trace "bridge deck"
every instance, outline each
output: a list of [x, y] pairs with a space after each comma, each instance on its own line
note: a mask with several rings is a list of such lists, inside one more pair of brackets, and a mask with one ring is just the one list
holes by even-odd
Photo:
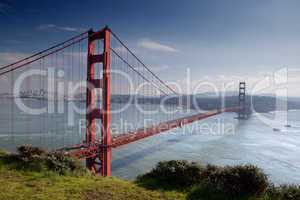
[[[186, 125], [206, 118], [220, 114], [224, 112], [234, 112], [239, 110], [239, 107], [230, 107], [232, 108], [227, 108], [219, 110], [215, 110], [204, 113], [201, 113], [190, 116], [164, 122], [158, 124], [158, 125], [147, 128], [142, 128], [132, 132], [130, 132], [113, 137], [111, 144], [111, 148], [116, 148], [136, 141], [152, 136], [156, 135], [160, 133]], [[94, 157], [101, 151], [101, 146], [100, 142], [90, 145], [84, 143], [61, 149], [59, 151], [64, 151], [77, 158], [84, 159]]]

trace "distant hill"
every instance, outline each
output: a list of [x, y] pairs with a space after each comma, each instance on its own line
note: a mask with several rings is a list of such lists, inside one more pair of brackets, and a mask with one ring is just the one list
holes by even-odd
[[[247, 105], [251, 107], [255, 112], [269, 112], [279, 108], [276, 108], [276, 104], [280, 104], [283, 105], [287, 103], [287, 109], [300, 109], [300, 97], [289, 97], [287, 102], [285, 98], [276, 97], [270, 94], [265, 95], [261, 95], [247, 96], [246, 101]], [[222, 103], [221, 101], [221, 97], [216, 97], [216, 93], [211, 93], [202, 93], [194, 95], [186, 95], [182, 96], [182, 107], [186, 108], [188, 104], [190, 108], [195, 109], [199, 108], [205, 110], [210, 110], [220, 108]], [[174, 105], [174, 104], [179, 105], [179, 97], [177, 96], [169, 97], [165, 99], [166, 96], [151, 96], [153, 97], [138, 95], [122, 95], [111, 95], [111, 103], [125, 103], [129, 102], [133, 103], [137, 102], [140, 104], [160, 104], [165, 98], [164, 102], [167, 104]], [[236, 92], [227, 92], [224, 97], [223, 102], [224, 106], [228, 107], [237, 106], [238, 104], [238, 97]], [[76, 99], [84, 100], [85, 94], [76, 94], [72, 100]], [[11, 96], [6, 93], [1, 93], [0, 98], [6, 98]], [[37, 97], [34, 95], [33, 96], [29, 96], [26, 98], [32, 98]], [[63, 98], [66, 100], [71, 100], [65, 97]]]
[[[300, 109], [300, 98], [296, 97], [289, 98], [287, 102], [282, 98], [276, 98], [273, 96], [264, 96], [256, 95], [251, 97], [247, 96], [246, 100], [246, 104], [252, 108], [256, 112], [268, 112], [276, 110], [276, 104], [283, 105], [287, 103], [287, 109]], [[205, 93], [205, 95], [201, 94], [193, 95], [186, 95], [182, 97], [182, 106], [185, 107], [188, 105], [192, 108], [195, 109], [199, 108], [205, 110], [210, 110], [220, 108], [222, 103], [220, 98], [212, 95], [212, 93]], [[113, 95], [111, 99], [112, 103], [125, 103], [129, 101], [131, 96], [133, 104], [136, 100], [140, 104], [159, 104], [165, 96], [157, 97], [134, 96], [122, 95]], [[223, 103], [225, 107], [230, 107], [238, 105], [238, 96], [235, 95], [231, 96], [227, 96], [223, 99]], [[177, 95], [177, 97], [169, 98], [164, 102], [167, 104], [174, 105], [174, 104], [178, 105], [179, 100]]]

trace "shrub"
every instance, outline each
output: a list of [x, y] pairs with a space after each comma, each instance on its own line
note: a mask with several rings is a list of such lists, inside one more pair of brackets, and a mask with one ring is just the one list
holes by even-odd
[[[215, 187], [219, 186], [220, 187], [221, 185], [220, 183], [221, 179], [221, 175], [223, 171], [223, 169], [224, 168], [213, 165], [207, 165], [207, 166], [203, 171], [201, 174], [201, 182], [206, 185], [214, 185]], [[214, 188], [218, 190], [222, 188], [216, 188]]]
[[63, 174], [70, 173], [83, 174], [86, 172], [85, 168], [81, 165], [80, 161], [76, 159], [62, 153], [54, 152], [47, 152], [44, 150], [37, 147], [27, 146], [21, 146], [17, 148], [18, 154], [7, 154], [2, 156], [1, 160], [10, 166], [14, 168], [25, 170], [36, 171], [54, 171]]
[[40, 171], [47, 169], [46, 165], [45, 164], [45, 159], [46, 151], [37, 147], [33, 147], [29, 145], [24, 145], [26, 146], [21, 146], [17, 148], [18, 155], [9, 155], [10, 161], [16, 168], [25, 170]]
[[203, 185], [211, 186], [213, 188], [217, 191], [233, 197], [248, 196], [260, 196], [264, 194], [268, 186], [268, 182], [267, 177], [262, 170], [257, 167], [250, 165], [238, 166], [230, 167], [232, 166], [222, 167], [218, 167], [209, 165], [203, 172], [201, 177]]
[[[229, 197], [227, 195], [220, 192], [216, 192], [216, 188], [215, 188], [210, 185], [200, 184], [202, 185], [197, 185], [193, 187], [189, 193], [187, 195], [187, 200], [232, 200], [235, 198]], [[241, 200], [240, 198], [239, 200]]]
[[270, 185], [267, 191], [267, 195], [270, 200], [299, 200], [300, 198], [300, 186], [292, 185], [284, 185], [277, 187], [273, 186], [275, 185]]
[[69, 156], [62, 154], [64, 153], [53, 152], [55, 153], [50, 153], [48, 154], [46, 159], [47, 163], [47, 166], [50, 170], [60, 172], [58, 173], [64, 174], [70, 171], [73, 172], [85, 171], [80, 162], [80, 161]]
[[142, 176], [138, 177], [138, 182], [146, 182], [150, 180], [155, 180], [160, 183], [158, 184], [165, 185], [166, 185], [170, 187], [188, 187], [193, 185], [199, 183], [202, 169], [203, 168], [195, 163], [190, 163], [186, 161], [181, 160], [175, 161], [177, 160], [173, 160], [171, 161], [167, 161], [159, 162], [155, 168], [153, 170], [146, 174]]
[[21, 146], [17, 148], [18, 154], [21, 159], [26, 162], [31, 161], [37, 158], [40, 158], [46, 155], [46, 151], [45, 151], [42, 149], [37, 147], [33, 147], [29, 145], [25, 145], [27, 146]]
[[263, 172], [262, 170], [255, 166], [251, 165], [244, 165], [246, 166], [227, 167], [224, 171], [224, 178], [223, 187], [225, 191], [230, 193], [234, 195], [240, 195], [242, 194], [258, 196], [262, 195], [266, 190], [268, 186], [268, 182], [267, 177]]

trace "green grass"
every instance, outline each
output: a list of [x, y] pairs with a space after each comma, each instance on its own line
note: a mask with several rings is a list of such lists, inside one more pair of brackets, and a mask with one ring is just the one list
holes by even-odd
[[[203, 173], [204, 167], [198, 168], [185, 162], [179, 161], [172, 161], [173, 165], [164, 165], [160, 166], [161, 170], [154, 170], [155, 174], [150, 174], [142, 176], [135, 182], [131, 182], [112, 177], [106, 178], [92, 175], [87, 171], [81, 167], [77, 166], [78, 162], [69, 158], [62, 158], [60, 154], [57, 157], [49, 156], [49, 153], [38, 156], [35, 149], [30, 147], [26, 149], [26, 154], [11, 155], [0, 151], [0, 200], [7, 200], [11, 199], [18, 200], [28, 200], [32, 199], [39, 200], [125, 200], [158, 200], [162, 199], [167, 200], [300, 200], [300, 186], [285, 186], [279, 187], [269, 186], [267, 191], [260, 197], [243, 197], [235, 198], [229, 197], [228, 193], [223, 193], [216, 189], [216, 185], [212, 184], [204, 185], [201, 181], [198, 184], [194, 179], [198, 170]], [[177, 179], [183, 180], [180, 183]], [[174, 177], [174, 168], [176, 175]], [[191, 184], [184, 184], [182, 183], [193, 183]], [[200, 180], [204, 178], [200, 176]], [[59, 169], [60, 166], [63, 170]]]
[[162, 199], [171, 200], [176, 199], [180, 200], [186, 199], [186, 195], [176, 191], [153, 191], [140, 187], [133, 183], [115, 178], [106, 178], [94, 176], [88, 173], [79, 175], [75, 173], [76, 174], [69, 173], [62, 175], [54, 171], [45, 170], [37, 171], [32, 171], [27, 168], [20, 168], [20, 163], [13, 163], [13, 161], [7, 161], [7, 157], [4, 153], [0, 153], [0, 200], [7, 200], [11, 199], [18, 200], [27, 200], [31, 199], [40, 200], [74, 200], [78, 199], [83, 200], [93, 200], [97, 199], [114, 200], [125, 200], [129, 199], [136, 200], [157, 200]]
[[59, 175], [55, 173], [33, 172], [18, 171], [1, 166], [0, 171], [0, 199], [27, 199], [39, 199], [44, 200], [53, 199], [57, 200], [84, 199], [88, 200], [91, 199], [121, 200], [130, 199], [142, 200], [173, 199], [185, 199], [185, 195], [178, 192], [168, 192], [152, 191], [139, 187], [132, 183], [115, 178], [103, 178], [90, 175], [81, 176]]

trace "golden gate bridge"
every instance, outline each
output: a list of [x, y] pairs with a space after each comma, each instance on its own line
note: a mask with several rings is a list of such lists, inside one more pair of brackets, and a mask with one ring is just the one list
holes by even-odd
[[[225, 112], [238, 112], [240, 119], [246, 118], [245, 89], [245, 82], [240, 83], [239, 92], [239, 97], [237, 105], [232, 107], [219, 108], [205, 112], [194, 110], [190, 112], [180, 112], [181, 96], [175, 88], [165, 82], [144, 63], [125, 44], [110, 28], [106, 27], [99, 31], [90, 30], [75, 36], [61, 43], [0, 68], [1, 93], [6, 95], [1, 97], [4, 102], [11, 102], [3, 105], [6, 114], [2, 114], [1, 119], [4, 126], [3, 132], [9, 133], [11, 137], [17, 137], [23, 133], [29, 137], [38, 136], [41, 141], [37, 143], [42, 147], [52, 141], [52, 150], [61, 151], [78, 158], [85, 159], [87, 168], [104, 176], [110, 176], [111, 171], [110, 166], [112, 154], [112, 149], [173, 129]], [[79, 119], [78, 115], [85, 117], [85, 135], [77, 135], [73, 129], [69, 130], [65, 126], [70, 123], [69, 113], [76, 115], [70, 117], [74, 120]], [[120, 124], [122, 120], [129, 121], [135, 126], [126, 127], [118, 126], [118, 130], [113, 130], [111, 125]], [[163, 114], [159, 113], [164, 109], [156, 109], [161, 103], [165, 106]], [[43, 95], [32, 95], [33, 91], [43, 91]], [[147, 118], [151, 119], [149, 124], [141, 123]], [[17, 142], [20, 144], [28, 143], [25, 139]], [[63, 137], [66, 131], [70, 132], [69, 137]], [[63, 115], [54, 114], [55, 110], [59, 113], [68, 112]], [[134, 103], [138, 109], [131, 109]], [[73, 109], [69, 110], [71, 104]], [[17, 103], [12, 103], [13, 99]]]

